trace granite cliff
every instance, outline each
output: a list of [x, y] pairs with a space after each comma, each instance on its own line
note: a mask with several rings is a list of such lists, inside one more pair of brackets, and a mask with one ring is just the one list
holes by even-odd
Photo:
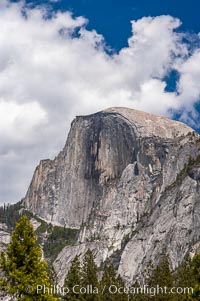
[[66, 246], [54, 261], [54, 266], [61, 284], [64, 278], [70, 263], [76, 254], [83, 254], [89, 248], [95, 251], [96, 260], [99, 265], [109, 257], [115, 264], [119, 272], [127, 281], [131, 281], [142, 273], [146, 264], [151, 260], [156, 263], [163, 252], [169, 255], [171, 266], [173, 270], [180, 264], [188, 253], [199, 249], [200, 241], [199, 233], [200, 225], [200, 191], [199, 187], [200, 173], [200, 137], [194, 130], [182, 123], [154, 115], [125, 108], [111, 108], [93, 115], [76, 117], [72, 123], [66, 144], [58, 156], [53, 160], [43, 160], [36, 169], [31, 183], [23, 203], [28, 210], [50, 223], [80, 230], [77, 244], [73, 246]]

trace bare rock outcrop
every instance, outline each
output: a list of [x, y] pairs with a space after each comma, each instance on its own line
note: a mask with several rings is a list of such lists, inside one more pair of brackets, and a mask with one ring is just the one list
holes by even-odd
[[72, 123], [66, 144], [62, 151], [53, 161], [49, 160], [41, 161], [36, 170], [24, 201], [25, 208], [49, 222], [67, 227], [81, 229], [77, 246], [69, 246], [65, 247], [54, 262], [54, 266], [62, 283], [70, 261], [77, 254], [83, 254], [88, 248], [92, 248], [96, 254], [96, 259], [99, 264], [108, 257], [112, 257], [115, 261], [119, 272], [128, 282], [141, 274], [146, 264], [151, 260], [156, 262], [163, 252], [169, 254], [172, 268], [178, 266], [182, 261], [187, 253], [200, 241], [199, 234], [200, 221], [198, 217], [200, 212], [199, 192], [200, 166], [200, 139], [198, 134], [185, 124], [162, 117], [126, 108], [111, 108], [104, 111], [87, 116], [79, 116]]

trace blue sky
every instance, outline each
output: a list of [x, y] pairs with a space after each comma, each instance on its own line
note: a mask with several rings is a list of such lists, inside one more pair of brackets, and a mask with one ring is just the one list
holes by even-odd
[[81, 0], [69, 1], [59, 1], [54, 7], [58, 9], [71, 9], [77, 15], [83, 15], [90, 20], [89, 24], [89, 28], [96, 28], [98, 32], [102, 33], [109, 45], [118, 50], [127, 45], [127, 39], [130, 35], [131, 29], [130, 20], [136, 20], [141, 18], [144, 16], [155, 16], [168, 14], [181, 19], [183, 23], [181, 30], [199, 32], [199, 18], [200, 2], [197, 0], [193, 0], [189, 1], [183, 0], [143, 0], [132, 1], [128, 0], [106, 1]]
[[200, 5], [197, 0], [186, 1], [174, 0], [107, 1], [77, 0], [27, 1], [26, 5], [22, 1], [0, 0], [0, 165], [0, 202], [15, 202], [24, 196], [36, 166], [41, 159], [52, 158], [61, 150], [66, 140], [71, 122], [75, 116], [93, 113], [111, 106], [123, 106], [177, 119], [199, 130], [200, 110], [200, 34], [199, 13]]
[[96, 29], [99, 33], [103, 34], [108, 44], [116, 50], [118, 50], [127, 45], [127, 40], [131, 33], [131, 26], [130, 21], [139, 19], [145, 16], [171, 15], [180, 19], [183, 23], [179, 30], [199, 33], [199, 20], [200, 2], [197, 0], [192, 0], [188, 1], [184, 0], [136, 0], [115, 0], [117, 1], [110, 0], [104, 1], [106, 0], [61, 0], [56, 2], [36, 0], [37, 1], [26, 0], [26, 2], [35, 5], [39, 5], [43, 4], [51, 6], [53, 10], [60, 10], [64, 11], [69, 10], [73, 12], [75, 16], [84, 16], [89, 20], [88, 29]]

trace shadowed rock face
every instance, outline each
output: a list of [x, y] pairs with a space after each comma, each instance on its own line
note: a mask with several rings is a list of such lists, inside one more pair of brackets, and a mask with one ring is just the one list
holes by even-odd
[[161, 117], [125, 108], [112, 108], [92, 115], [77, 117], [72, 123], [65, 147], [53, 161], [49, 160], [41, 161], [36, 170], [24, 201], [25, 206], [31, 211], [49, 222], [66, 226], [80, 228], [79, 245], [64, 248], [53, 265], [62, 283], [71, 259], [77, 254], [83, 254], [90, 247], [96, 254], [96, 259], [98, 263], [111, 256], [115, 261], [122, 276], [129, 281], [141, 273], [150, 259], [156, 261], [164, 250], [169, 254], [172, 267], [179, 265], [191, 247], [198, 244], [199, 239], [198, 235], [200, 223], [197, 217], [199, 213], [199, 184], [200, 175], [198, 158], [200, 146], [198, 134], [184, 124]]
[[122, 118], [120, 118], [114, 113], [98, 113], [93, 115], [85, 117], [78, 117], [73, 121], [66, 145], [63, 150], [54, 161], [46, 160], [41, 162], [37, 168], [24, 202], [28, 208], [46, 220], [71, 227], [79, 227], [88, 220], [92, 209], [98, 206], [109, 182], [120, 177], [125, 167], [135, 159], [134, 157], [136, 144], [136, 137], [133, 127]]

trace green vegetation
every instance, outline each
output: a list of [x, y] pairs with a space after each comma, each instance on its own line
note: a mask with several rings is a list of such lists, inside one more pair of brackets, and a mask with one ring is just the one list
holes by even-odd
[[46, 233], [44, 232], [49, 232], [51, 229], [52, 225], [50, 224], [49, 224], [43, 220], [38, 218], [37, 216], [34, 216], [34, 220], [35, 218], [40, 224], [40, 225], [36, 230], [35, 232], [37, 236], [38, 235], [40, 238], [40, 235]]
[[51, 262], [53, 262], [59, 253], [65, 246], [74, 244], [77, 240], [79, 230], [56, 226], [53, 225], [46, 222], [37, 216], [33, 214], [27, 210], [22, 207], [22, 201], [18, 203], [13, 205], [5, 205], [2, 207], [0, 207], [0, 223], [6, 224], [10, 233], [14, 228], [15, 224], [19, 221], [21, 214], [26, 215], [29, 219], [33, 218], [40, 223], [39, 227], [36, 229], [35, 233], [37, 237], [37, 244], [43, 246], [44, 253], [45, 257]]
[[8, 228], [8, 230], [12, 231], [13, 230], [16, 223], [19, 220], [20, 216], [20, 210], [23, 208], [22, 203], [23, 202], [19, 202], [15, 204], [8, 204], [1, 207], [0, 208], [0, 223], [6, 224]]
[[[87, 285], [92, 285], [93, 289], [98, 288], [98, 294], [69, 294], [62, 299], [72, 301], [88, 301], [92, 300], [105, 301], [172, 301], [200, 301], [200, 254], [196, 255], [193, 260], [188, 257], [179, 269], [172, 273], [170, 269], [169, 261], [167, 256], [163, 255], [158, 265], [154, 268], [150, 263], [147, 268], [145, 278], [141, 284], [138, 280], [129, 290], [120, 276], [116, 272], [112, 264], [106, 263], [105, 264], [103, 273], [98, 269], [94, 261], [94, 257], [92, 251], [88, 250], [81, 262], [78, 256], [73, 260], [65, 281], [65, 285], [72, 291], [74, 285], [79, 285], [79, 287], [87, 287]], [[109, 288], [114, 286], [121, 289], [112, 294]], [[144, 292], [144, 288], [146, 285], [146, 292]], [[192, 288], [194, 288], [194, 292], [192, 295]], [[101, 273], [103, 277], [98, 277]]]
[[128, 295], [123, 293], [124, 294], [117, 293], [111, 294], [109, 291], [109, 287], [112, 286], [121, 287], [125, 287], [125, 284], [120, 276], [116, 272], [114, 268], [111, 264], [107, 263], [101, 280], [99, 280], [99, 275], [100, 271], [95, 263], [94, 258], [93, 252], [90, 250], [88, 250], [85, 255], [81, 263], [78, 256], [75, 257], [71, 264], [69, 271], [65, 280], [65, 286], [69, 288], [72, 292], [74, 285], [78, 285], [85, 288], [89, 286], [93, 288], [93, 292], [96, 291], [96, 293], [88, 294], [89, 293], [79, 294], [75, 294], [71, 293], [67, 295], [63, 298], [64, 300], [75, 301], [128, 301]]
[[126, 301], [128, 300], [128, 296], [125, 294], [121, 294], [118, 292], [115, 294], [111, 294], [109, 291], [109, 287], [111, 287], [113, 285], [119, 288], [120, 287], [125, 287], [125, 284], [119, 274], [117, 277], [117, 274], [112, 264], [110, 264], [105, 268], [104, 273], [102, 279], [100, 283], [101, 290], [102, 292], [104, 288], [104, 292], [100, 300], [103, 301], [116, 301], [114, 300]]
[[21, 301], [46, 301], [44, 300], [52, 301], [57, 300], [50, 294], [46, 294], [41, 291], [37, 292], [37, 285], [45, 286], [50, 288], [49, 276], [47, 270], [47, 264], [42, 258], [42, 251], [40, 247], [36, 245], [36, 237], [32, 226], [28, 217], [24, 215], [20, 219], [11, 235], [11, 241], [8, 245], [6, 252], [2, 252], [0, 258], [0, 267], [2, 272], [1, 274], [0, 283], [3, 290], [8, 293], [14, 298]]
[[73, 292], [73, 288], [75, 284], [81, 286], [82, 282], [82, 275], [81, 264], [78, 256], [75, 256], [74, 260], [72, 261], [71, 266], [69, 270], [68, 274], [65, 280], [65, 287], [68, 287], [70, 291], [63, 299], [65, 300], [76, 301], [80, 301], [84, 300], [84, 299], [81, 294], [76, 294]]
[[[150, 287], [155, 287], [156, 289], [157, 285], [158, 285], [163, 288], [166, 287], [170, 290], [173, 286], [174, 285], [173, 276], [170, 270], [168, 258], [167, 256], [163, 256], [163, 257], [157, 267], [153, 269], [148, 279], [147, 278], [147, 282]], [[161, 291], [150, 299], [153, 301], [162, 301], [167, 300], [165, 301], [173, 300], [174, 296], [170, 297], [168, 294], [164, 294]]]
[[[71, 301], [76, 301], [74, 300], [81, 301], [101, 301], [100, 296], [98, 292], [100, 285], [98, 279], [98, 270], [97, 266], [94, 261], [94, 257], [92, 251], [88, 250], [85, 255], [82, 264], [81, 264], [79, 259], [78, 256], [75, 257], [71, 264], [69, 271], [65, 280], [65, 285], [71, 290], [70, 294], [66, 295], [63, 299]], [[97, 293], [91, 294], [79, 294], [73, 293], [73, 288], [75, 285], [79, 285], [79, 288], [77, 288], [77, 292], [81, 287], [85, 287], [85, 288], [90, 285], [94, 288], [92, 289], [97, 289]]]
[[[41, 249], [39, 245], [42, 245], [45, 257], [52, 263], [60, 251], [67, 245], [72, 245], [77, 242], [79, 230], [60, 227], [49, 224], [23, 209], [22, 204], [18, 203], [19, 204], [0, 207], [0, 222], [8, 225], [9, 229], [13, 229], [15, 220], [20, 219], [11, 235], [11, 243], [9, 244], [6, 252], [2, 252], [0, 258], [0, 267], [1, 271], [0, 284], [3, 290], [9, 293], [20, 301], [39, 300], [57, 300], [52, 295], [36, 294], [35, 289], [31, 290], [27, 290], [27, 286], [35, 288], [37, 284], [50, 286], [50, 279], [56, 283], [56, 277], [52, 270], [42, 258]], [[132, 286], [140, 292], [138, 293], [119, 293], [111, 294], [108, 289], [112, 285], [126, 289], [127, 289], [125, 284], [112, 265], [108, 261], [101, 265], [101, 270], [96, 266], [92, 250], [88, 250], [82, 260], [77, 256], [73, 260], [65, 281], [65, 286], [70, 289], [70, 293], [61, 299], [75, 301], [160, 301], [200, 301], [200, 254], [195, 255], [193, 259], [187, 258], [180, 268], [172, 273], [170, 267], [168, 257], [164, 254], [157, 266], [148, 265], [142, 284], [138, 281]], [[194, 294], [185, 293], [167, 294], [160, 291], [154, 295], [144, 294], [141, 289], [145, 285], [154, 288], [158, 287], [177, 288], [194, 288]], [[75, 284], [81, 287], [86, 287], [91, 284], [93, 288], [98, 288], [99, 294], [74, 294], [72, 289]], [[188, 164], [181, 172], [178, 177], [178, 182], [196, 164], [197, 160], [189, 160]], [[29, 221], [33, 216], [40, 224], [35, 233]], [[131, 234], [125, 237], [122, 245], [125, 245], [130, 238]], [[20, 218], [20, 212], [25, 214]], [[196, 159], [200, 160], [200, 157]]]
[[[94, 261], [94, 257], [92, 251], [90, 250], [88, 250], [85, 255], [84, 257], [82, 271], [82, 284], [85, 288], [88, 285], [92, 285], [92, 287], [99, 289], [99, 284], [98, 277], [97, 272], [98, 274], [98, 270], [97, 266]], [[100, 300], [99, 295], [100, 294], [87, 294], [85, 300], [90, 301], [98, 301]]]
[[[46, 258], [51, 259], [49, 260], [53, 262], [59, 253], [65, 246], [69, 245], [73, 245], [77, 240], [79, 230], [76, 229], [66, 228], [61, 227], [57, 226], [47, 225], [45, 230], [49, 232], [47, 240], [44, 241], [43, 247], [44, 253]], [[38, 227], [37, 231], [39, 234], [40, 229]], [[44, 228], [44, 226], [41, 227]]]
[[[194, 288], [196, 281], [197, 281], [196, 276], [193, 270], [193, 259], [192, 261], [190, 257], [187, 257], [186, 259], [179, 269], [175, 272], [174, 277], [174, 283], [176, 287], [192, 287]], [[177, 301], [185, 301], [190, 300], [189, 296], [187, 295], [182, 295], [176, 298]]]
[[[130, 301], [186, 301], [192, 300], [199, 301], [200, 283], [200, 278], [197, 277], [198, 273], [197, 271], [200, 266], [200, 256], [196, 255], [192, 261], [190, 257], [188, 257], [179, 269], [173, 273], [170, 270], [168, 257], [165, 254], [161, 259], [157, 267], [152, 267], [151, 264], [144, 280], [144, 285], [150, 289], [159, 287], [158, 291], [155, 295], [153, 290], [151, 291], [152, 295], [146, 294], [139, 290], [140, 294], [136, 294], [130, 297]], [[134, 286], [140, 288], [139, 282], [136, 282]], [[194, 288], [194, 294], [192, 294], [192, 288]], [[165, 291], [165, 286], [167, 289], [167, 294]], [[174, 293], [170, 293], [172, 289]], [[185, 288], [185, 293], [183, 292]], [[178, 290], [178, 292], [175, 291]]]
[[184, 179], [188, 174], [191, 170], [191, 169], [200, 163], [200, 155], [198, 155], [196, 159], [194, 159], [191, 157], [189, 158], [188, 163], [184, 165], [183, 169], [181, 170], [177, 176], [175, 181], [166, 188], [167, 190], [170, 189], [174, 188], [176, 186], [181, 184]]
[[192, 263], [192, 269], [194, 280], [194, 293], [192, 297], [191, 295], [191, 300], [195, 301], [199, 301], [200, 299], [200, 254], [198, 254], [194, 256]]

